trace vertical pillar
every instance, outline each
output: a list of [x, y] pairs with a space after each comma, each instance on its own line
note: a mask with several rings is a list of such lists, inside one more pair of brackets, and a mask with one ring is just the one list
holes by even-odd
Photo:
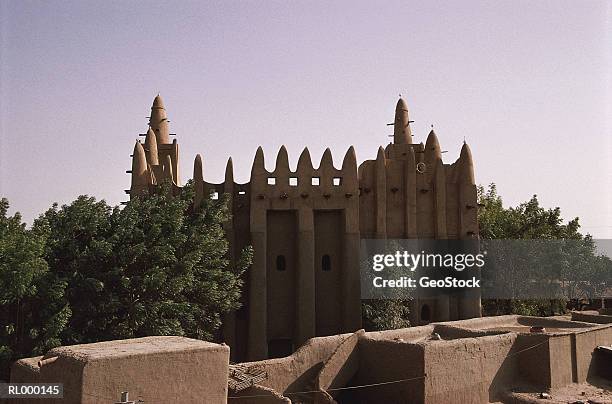
[[[228, 203], [230, 211], [232, 215], [228, 221], [223, 224], [227, 239], [229, 243], [228, 250], [228, 259], [232, 267], [236, 266], [234, 227], [233, 219], [234, 215], [233, 208], [234, 183], [233, 174], [233, 165], [231, 157], [230, 157], [227, 163], [225, 175], [224, 188], [224, 194], [228, 194]], [[226, 344], [230, 346], [230, 354], [235, 359], [236, 351], [236, 312], [233, 310], [225, 315], [223, 322], [223, 337]]]
[[295, 346], [300, 346], [307, 340], [315, 336], [316, 332], [315, 279], [315, 250], [314, 227], [314, 219], [313, 210], [309, 207], [302, 207], [298, 212], [298, 262], [296, 300], [297, 315], [296, 330], [296, 342]]
[[[465, 240], [466, 252], [478, 254], [478, 230], [477, 207], [477, 191], [474, 177], [472, 156], [468, 145], [464, 144], [461, 151], [459, 164], [459, 204], [460, 238]], [[467, 290], [464, 296], [459, 303], [459, 316], [463, 319], [468, 318], [481, 317], [482, 311], [480, 294], [480, 290]], [[474, 275], [480, 277], [480, 272], [474, 269]]]
[[342, 287], [344, 332], [352, 332], [361, 328], [361, 299], [359, 259], [360, 237], [359, 232], [349, 231], [345, 232], [343, 246]]
[[254, 252], [252, 265], [249, 275], [249, 308], [247, 355], [248, 360], [259, 360], [267, 358], [268, 354], [267, 327], [267, 219], [267, 198], [266, 194], [268, 173], [265, 168], [263, 151], [260, 146], [256, 153], [251, 173], [251, 200], [250, 219], [251, 241]]
[[406, 196], [405, 217], [406, 222], [405, 227], [405, 233], [407, 238], [412, 239], [417, 239], [417, 207], [416, 194], [417, 190], [416, 169], [416, 163], [414, 149], [411, 147], [408, 153], [408, 157], [405, 162], [405, 166], [407, 171], [405, 177], [406, 182], [405, 187]]
[[267, 293], [266, 252], [267, 240], [265, 231], [251, 232], [251, 237], [254, 251], [253, 262], [249, 278], [249, 314], [247, 356], [249, 361], [267, 359]]
[[434, 176], [435, 207], [436, 217], [436, 222], [435, 235], [436, 239], [447, 239], [446, 204], [446, 179], [445, 168], [441, 159], [437, 159]]
[[355, 151], [351, 145], [345, 156], [342, 167], [343, 184], [342, 184], [346, 199], [346, 206], [344, 212], [344, 237], [342, 249], [342, 267], [341, 280], [342, 288], [341, 292], [342, 302], [343, 330], [347, 332], [355, 331], [361, 328], [361, 300], [360, 277], [360, 238], [359, 215], [359, 199], [357, 198], [359, 187], [358, 172]]
[[376, 214], [375, 212], [376, 220], [376, 238], [385, 239], [387, 235], [386, 226], [387, 215], [386, 214], [386, 161], [384, 149], [380, 146], [377, 156], [375, 166], [375, 179], [376, 187], [375, 185]]

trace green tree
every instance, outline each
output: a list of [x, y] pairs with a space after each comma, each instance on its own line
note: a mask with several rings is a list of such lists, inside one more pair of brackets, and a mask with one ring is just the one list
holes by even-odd
[[479, 214], [478, 218], [480, 230], [480, 237], [484, 239], [582, 239], [582, 235], [578, 232], [580, 219], [576, 218], [564, 224], [559, 206], [553, 209], [546, 209], [540, 206], [536, 194], [529, 201], [522, 203], [515, 207], [503, 208], [502, 198], [498, 195], [496, 185], [491, 183], [486, 190], [483, 186], [478, 186]]
[[[601, 282], [591, 283], [594, 288], [605, 284], [604, 279], [609, 279], [611, 267], [607, 263], [611, 261], [606, 257], [596, 255], [595, 246], [591, 237], [580, 234], [578, 217], [564, 224], [561, 214], [560, 208], [548, 209], [541, 207], [535, 194], [530, 200], [515, 207], [505, 208], [494, 184], [490, 184], [486, 190], [482, 185], [478, 188], [480, 237], [485, 241], [494, 239], [517, 240], [533, 240], [529, 243], [524, 243], [520, 248], [521, 256], [513, 255], [510, 250], [502, 259], [506, 260], [504, 269], [518, 269], [513, 279], [520, 282], [529, 279], [539, 279], [538, 284], [548, 281], [564, 289], [565, 294], [573, 297], [571, 289], [584, 286], [584, 279], [601, 279]], [[484, 299], [483, 304], [483, 314], [492, 315], [509, 313], [541, 316], [557, 314], [566, 310], [567, 299]], [[557, 240], [554, 242], [543, 242], [539, 240]], [[559, 286], [559, 280], [564, 281], [563, 286]], [[529, 256], [527, 260], [521, 261], [524, 256]], [[496, 273], [496, 276], [503, 276], [503, 273]]]
[[242, 284], [241, 275], [251, 261], [251, 250], [246, 248], [236, 268], [230, 268], [227, 256], [228, 245], [223, 229], [223, 222], [229, 218], [226, 200], [205, 200], [197, 210], [189, 204], [193, 199], [192, 185], [188, 184], [178, 196], [170, 196], [170, 186], [161, 187], [151, 196], [134, 198], [122, 209], [109, 207], [105, 202], [88, 197], [80, 197], [71, 204], [59, 208], [55, 206], [37, 220], [35, 225], [50, 228], [46, 254], [51, 270], [67, 283], [66, 298], [73, 308], [73, 315], [63, 335], [63, 342], [69, 344], [154, 335], [182, 335], [202, 339], [212, 339], [220, 325], [222, 313], [238, 308]]
[[394, 300], [388, 299], [371, 299], [362, 301], [362, 312], [363, 326], [366, 331], [378, 331], [403, 328], [410, 326], [409, 316], [410, 312], [409, 307], [410, 301], [401, 299]]
[[22, 221], [19, 212], [8, 218], [7, 213], [10, 204], [4, 197], [0, 202], [0, 380], [7, 380], [10, 365], [14, 360], [28, 356], [41, 354], [61, 343], [59, 337], [66, 325], [71, 313], [70, 309], [63, 299], [65, 283], [49, 272], [43, 256], [48, 229], [43, 226], [28, 230]]

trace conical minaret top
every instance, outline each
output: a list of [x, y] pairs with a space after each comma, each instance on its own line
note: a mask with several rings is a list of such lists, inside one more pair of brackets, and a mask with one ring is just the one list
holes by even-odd
[[169, 128], [167, 116], [163, 101], [159, 93], [155, 98], [151, 110], [151, 114], [150, 118], [149, 125], [153, 130], [156, 136], [157, 143], [158, 145], [171, 143], [169, 139]]
[[394, 131], [394, 144], [412, 144], [413, 142], [411, 131], [407, 104], [401, 97], [397, 103], [395, 112]]

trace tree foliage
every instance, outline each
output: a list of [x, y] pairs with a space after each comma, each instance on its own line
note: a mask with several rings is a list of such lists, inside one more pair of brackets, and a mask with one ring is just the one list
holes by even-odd
[[[505, 208], [494, 183], [486, 189], [482, 186], [478, 188], [480, 237], [484, 240], [500, 239], [509, 240], [531, 240], [520, 245], [515, 251], [511, 251], [514, 244], [509, 243], [508, 251], [497, 259], [505, 260], [504, 271], [509, 270], [516, 271], [508, 277], [517, 282], [514, 286], [520, 289], [529, 281], [537, 280], [536, 285], [544, 285], [546, 281], [552, 287], [558, 287], [564, 296], [572, 298], [579, 298], [581, 294], [596, 295], [609, 286], [612, 272], [612, 263], [609, 258], [597, 253], [595, 243], [591, 236], [583, 236], [579, 231], [579, 218], [564, 223], [560, 208], [548, 209], [541, 207], [535, 194], [530, 200], [513, 207]], [[567, 304], [567, 298], [558, 299], [485, 299], [483, 303], [484, 315], [509, 314], [509, 313], [541, 316], [557, 314], [564, 312]], [[506, 276], [506, 273], [496, 272], [494, 276]], [[530, 259], [521, 261], [528, 254]], [[521, 254], [512, 254], [519, 250]]]
[[57, 274], [67, 283], [66, 299], [73, 309], [73, 314], [63, 336], [64, 343], [85, 343], [103, 340], [129, 338], [151, 335], [182, 335], [202, 339], [212, 339], [220, 325], [222, 313], [238, 308], [242, 284], [240, 276], [250, 263], [250, 250], [245, 251], [237, 268], [230, 268], [227, 257], [228, 245], [222, 225], [229, 217], [225, 200], [207, 200], [195, 211], [190, 205], [194, 193], [188, 184], [178, 197], [171, 196], [169, 186], [160, 187], [154, 194], [143, 198], [133, 198], [124, 209], [109, 207], [105, 202], [82, 196], [71, 204], [59, 208], [55, 205], [36, 221], [34, 227], [44, 226], [50, 229], [46, 255], [51, 271]]
[[189, 182], [178, 196], [171, 196], [170, 185], [161, 186], [151, 196], [134, 198], [122, 209], [87, 196], [81, 196], [71, 203], [60, 207], [56, 203], [37, 219], [29, 231], [18, 214], [6, 218], [8, 204], [4, 199], [0, 207], [0, 337], [0, 357], [7, 361], [42, 353], [53, 346], [155, 335], [178, 335], [207, 340], [214, 339], [224, 313], [239, 308], [242, 285], [241, 275], [251, 263], [252, 251], [246, 248], [235, 266], [231, 266], [228, 257], [228, 245], [222, 225], [230, 218], [226, 199], [215, 200], [207, 199], [196, 209], [192, 206], [193, 190]]
[[478, 186], [478, 198], [480, 207], [478, 216], [480, 232], [480, 237], [484, 239], [582, 239], [582, 235], [578, 232], [580, 219], [576, 218], [564, 224], [559, 206], [553, 209], [546, 209], [540, 206], [536, 194], [528, 201], [522, 203], [515, 207], [503, 208], [502, 198], [498, 195], [496, 185], [491, 183], [487, 189], [482, 186]]
[[8, 378], [8, 369], [12, 361], [25, 356], [42, 354], [51, 348], [60, 345], [60, 334], [66, 324], [71, 313], [69, 307], [62, 299], [66, 284], [49, 272], [43, 256], [48, 229], [43, 226], [28, 230], [18, 213], [10, 217], [6, 216], [10, 204], [3, 197], [0, 201], [0, 380]]
[[366, 331], [378, 331], [403, 328], [410, 326], [409, 316], [410, 312], [409, 307], [410, 301], [406, 300], [399, 300], [372, 299], [362, 301], [362, 310], [363, 326]]

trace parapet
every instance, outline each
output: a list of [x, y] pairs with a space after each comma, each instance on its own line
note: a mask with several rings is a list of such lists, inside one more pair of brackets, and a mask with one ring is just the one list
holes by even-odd
[[[201, 397], [206, 397], [206, 403], [227, 403], [227, 380], [229, 356], [229, 346], [187, 338], [174, 336], [157, 336], [61, 347], [50, 350], [44, 357], [22, 359], [14, 364], [11, 373], [11, 382], [64, 383], [64, 399], [60, 401], [65, 404], [80, 403], [86, 404], [118, 401], [121, 392], [126, 391], [135, 399], [139, 398], [149, 403], [157, 402], [171, 403], [179, 396], [183, 402], [201, 402]], [[29, 400], [22, 400], [26, 404]]]

